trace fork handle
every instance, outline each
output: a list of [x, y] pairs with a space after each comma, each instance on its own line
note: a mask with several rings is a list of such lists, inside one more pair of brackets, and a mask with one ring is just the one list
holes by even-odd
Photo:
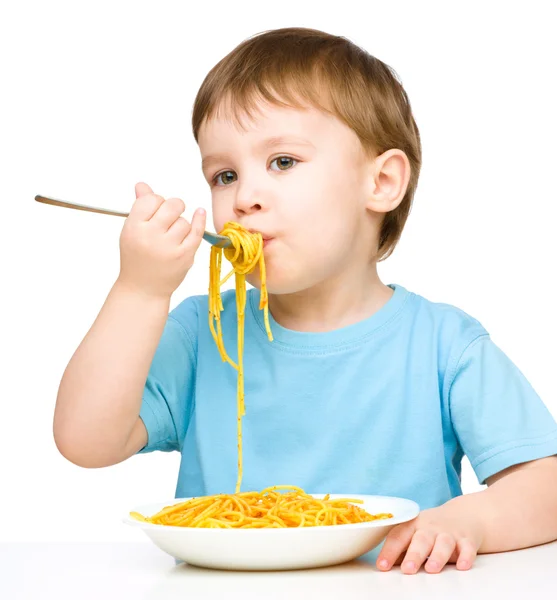
[[58, 206], [89, 212], [124, 217], [128, 217], [130, 213], [117, 211], [108, 209], [93, 207], [76, 203], [71, 203], [39, 195], [35, 195], [35, 200], [42, 203]]

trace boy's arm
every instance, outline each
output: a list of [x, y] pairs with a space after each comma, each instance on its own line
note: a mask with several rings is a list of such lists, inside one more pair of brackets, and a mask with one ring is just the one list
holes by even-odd
[[195, 253], [200, 245], [205, 227], [205, 212], [197, 210], [190, 224], [180, 216], [186, 206], [177, 197], [166, 200], [154, 194], [148, 185], [139, 182], [136, 186], [136, 200], [124, 225], [120, 239], [120, 274], [95, 322], [69, 362], [60, 384], [54, 416], [54, 436], [58, 449], [69, 460], [83, 467], [103, 467], [122, 461], [141, 449], [147, 443], [147, 431], [139, 415], [147, 377], [167, 320], [171, 295], [182, 281], [193, 263]]
[[511, 467], [488, 479], [488, 488], [482, 491], [457, 497], [439, 507], [423, 511], [415, 520], [393, 528], [387, 537], [377, 561], [380, 570], [388, 570], [405, 553], [401, 569], [407, 573], [415, 573], [425, 561], [425, 569], [429, 572], [439, 572], [447, 562], [455, 562], [458, 569], [469, 569], [478, 553], [489, 553], [513, 550], [546, 543], [557, 539], [557, 456], [552, 456]]
[[142, 448], [147, 443], [147, 432], [139, 416], [143, 389], [154, 354], [168, 315], [169, 298], [141, 295], [117, 282], [113, 287], [96, 320], [70, 361], [60, 384], [54, 418], [54, 437], [59, 450], [69, 461], [84, 467], [101, 467], [121, 462]]
[[476, 503], [484, 516], [485, 524], [484, 539], [479, 549], [480, 553], [498, 552], [523, 548], [548, 542], [557, 539], [557, 455], [513, 466], [487, 479], [488, 488], [477, 494], [470, 495], [478, 497], [469, 500], [472, 509]]

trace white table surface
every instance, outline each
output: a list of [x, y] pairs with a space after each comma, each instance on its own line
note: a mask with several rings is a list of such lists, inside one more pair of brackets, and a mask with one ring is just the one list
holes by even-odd
[[301, 571], [273, 572], [232, 572], [208, 570], [177, 563], [150, 542], [126, 543], [0, 543], [0, 599], [5, 600], [35, 599], [110, 600], [115, 599], [150, 600], [218, 598], [222, 600], [293, 600], [314, 598], [318, 600], [387, 599], [478, 599], [502, 597], [506, 599], [557, 598], [557, 542], [520, 551], [479, 556], [471, 571], [459, 572], [451, 565], [439, 574], [428, 574], [421, 570], [417, 575], [403, 575], [397, 566], [392, 571], [383, 573], [375, 569], [373, 552], [351, 563], [334, 567]]

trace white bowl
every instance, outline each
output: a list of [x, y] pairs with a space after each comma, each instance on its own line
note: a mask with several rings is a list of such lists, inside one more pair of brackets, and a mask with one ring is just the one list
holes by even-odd
[[[323, 567], [347, 562], [373, 549], [381, 543], [394, 525], [413, 520], [419, 513], [419, 506], [411, 500], [395, 497], [370, 495], [330, 494], [331, 499], [348, 497], [363, 500], [363, 504], [357, 504], [371, 514], [392, 513], [393, 518], [362, 523], [298, 528], [228, 529], [196, 528], [159, 525], [139, 521], [127, 515], [124, 519], [125, 523], [141, 529], [159, 548], [174, 557], [195, 566], [229, 570], [284, 570]], [[164, 507], [189, 499], [179, 498], [169, 501], [143, 505], [132, 510], [150, 517]], [[321, 499], [325, 494], [310, 494]]]

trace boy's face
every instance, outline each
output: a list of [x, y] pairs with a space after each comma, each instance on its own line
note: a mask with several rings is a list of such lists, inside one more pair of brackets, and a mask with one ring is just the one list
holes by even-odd
[[[366, 191], [370, 176], [370, 160], [365, 158], [359, 139], [353, 131], [338, 119], [314, 108], [300, 109], [278, 107], [270, 104], [259, 104], [253, 120], [246, 116], [241, 129], [223, 111], [201, 127], [198, 138], [203, 162], [203, 174], [211, 187], [214, 225], [218, 233], [227, 221], [236, 221], [248, 229], [261, 232], [266, 241], [264, 251], [269, 293], [282, 294], [299, 292], [333, 279], [356, 260], [368, 261], [376, 244], [377, 226], [366, 207]], [[258, 270], [247, 278], [252, 285], [259, 286]]]

